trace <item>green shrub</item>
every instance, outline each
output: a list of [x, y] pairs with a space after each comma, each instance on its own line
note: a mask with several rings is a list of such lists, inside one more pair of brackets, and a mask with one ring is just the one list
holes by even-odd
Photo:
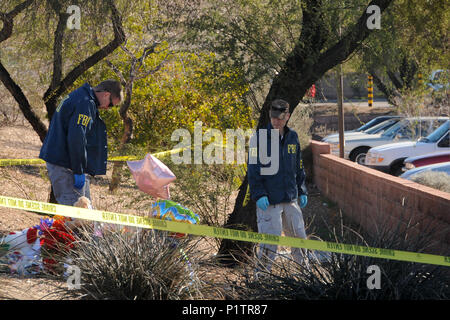
[[79, 268], [81, 277], [81, 289], [67, 291], [67, 295], [84, 299], [113, 300], [117, 299], [126, 300], [170, 300], [202, 298], [202, 284], [197, 273], [198, 267], [194, 253], [195, 244], [185, 239], [176, 242], [164, 232], [151, 230], [142, 230], [135, 232], [108, 231], [103, 233], [103, 237], [96, 237], [92, 235], [92, 230], [84, 229], [76, 246], [76, 250], [72, 250], [69, 256], [71, 260], [70, 264]]
[[[427, 264], [415, 263], [335, 253], [330, 253], [329, 258], [319, 262], [313, 258], [305, 258], [304, 263], [298, 264], [286, 257], [277, 259], [271, 272], [262, 271], [255, 276], [255, 268], [260, 262], [254, 258], [252, 266], [245, 266], [237, 271], [237, 275], [234, 280], [227, 283], [229, 296], [233, 299], [270, 299], [291, 300], [295, 299], [312, 300], [359, 300], [450, 299], [450, 275], [447, 267]], [[411, 229], [405, 229], [400, 225], [393, 229], [389, 229], [382, 225], [378, 225], [377, 237], [364, 236], [347, 226], [333, 227], [335, 237], [335, 242], [418, 252], [426, 251], [432, 242], [430, 235], [434, 230], [429, 229], [419, 234], [413, 233]], [[379, 266], [381, 273], [380, 289], [369, 289], [367, 283], [369, 276], [368, 267], [373, 265]], [[448, 255], [448, 249], [441, 254]]]
[[[241, 181], [243, 177], [243, 173], [240, 167], [229, 165], [183, 165], [171, 165], [167, 158], [163, 161], [173, 170], [177, 178], [171, 191], [171, 199], [180, 203], [192, 210], [200, 216], [200, 223], [206, 225], [219, 227], [223, 227], [227, 220], [228, 216], [233, 209], [235, 197]], [[219, 238], [212, 239], [217, 247], [221, 244]]]

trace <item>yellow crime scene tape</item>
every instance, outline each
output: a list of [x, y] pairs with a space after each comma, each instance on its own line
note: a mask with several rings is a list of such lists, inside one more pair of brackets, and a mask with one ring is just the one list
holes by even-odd
[[[34, 165], [45, 164], [45, 161], [41, 159], [0, 159], [0, 167], [12, 166], [21, 165]], [[166, 151], [157, 152], [152, 154], [154, 157], [159, 158], [169, 155], [178, 153], [190, 148], [194, 148], [196, 146], [191, 146], [193, 147], [178, 148]], [[114, 162], [115, 161], [128, 161], [139, 160], [143, 157], [133, 156], [116, 156], [108, 158], [108, 161]], [[222, 145], [226, 144], [226, 138], [223, 143], [219, 143], [218, 145]]]
[[40, 159], [0, 159], [0, 167], [10, 166], [21, 165], [30, 165], [45, 164], [45, 161]]
[[445, 266], [450, 266], [450, 257], [437, 255], [396, 250], [371, 247], [348, 244], [330, 242], [272, 235], [246, 231], [192, 224], [181, 222], [170, 221], [119, 213], [95, 210], [29, 200], [9, 197], [4, 196], [0, 196], [0, 206], [8, 208], [19, 209], [52, 215], [59, 215], [79, 219], [136, 227], [182, 233], [203, 236], [258, 243], [263, 243], [275, 245], [308, 249], [363, 256], [410, 262], [414, 262]]
[[[12, 166], [19, 165], [34, 165], [45, 164], [45, 161], [41, 159], [0, 159], [0, 167]], [[108, 158], [108, 161], [126, 161], [139, 160], [143, 157], [133, 156], [117, 156], [115, 157]], [[154, 156], [158, 158], [166, 156], [171, 154], [178, 153], [182, 151], [187, 148], [179, 148], [171, 150], [159, 152], [152, 154]]]

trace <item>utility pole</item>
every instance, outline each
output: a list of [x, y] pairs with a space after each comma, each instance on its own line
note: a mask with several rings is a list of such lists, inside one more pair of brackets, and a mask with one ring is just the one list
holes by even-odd
[[372, 75], [368, 75], [368, 106], [371, 107], [373, 106], [373, 77]]
[[338, 104], [338, 121], [339, 143], [339, 156], [340, 158], [344, 158], [344, 121], [343, 100], [343, 84], [342, 65], [338, 65], [338, 84], [337, 88]]
[[[338, 107], [338, 122], [339, 142], [339, 156], [340, 158], [344, 158], [344, 122], [343, 99], [343, 79], [342, 64], [339, 64], [338, 69], [338, 75], [337, 79], [338, 83], [337, 89]], [[341, 26], [339, 23], [339, 37], [341, 37]]]

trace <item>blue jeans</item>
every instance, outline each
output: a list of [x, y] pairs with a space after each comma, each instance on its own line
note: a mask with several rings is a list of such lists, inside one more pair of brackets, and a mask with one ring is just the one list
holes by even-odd
[[88, 176], [86, 174], [86, 180], [85, 184], [82, 189], [76, 189], [74, 186], [74, 179], [72, 170], [46, 162], [48, 173], [56, 200], [59, 204], [73, 206], [78, 200], [81, 196], [86, 196], [90, 201], [90, 185]]

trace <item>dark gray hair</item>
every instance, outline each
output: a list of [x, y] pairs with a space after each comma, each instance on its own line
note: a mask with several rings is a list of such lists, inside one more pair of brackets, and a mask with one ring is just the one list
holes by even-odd
[[112, 97], [119, 98], [121, 102], [123, 99], [122, 87], [119, 81], [109, 79], [104, 81], [100, 83], [95, 87], [92, 89], [96, 92], [106, 92], [104, 91], [111, 93]]
[[282, 99], [276, 99], [271, 102], [271, 107], [282, 108], [286, 108], [289, 113], [289, 103]]

